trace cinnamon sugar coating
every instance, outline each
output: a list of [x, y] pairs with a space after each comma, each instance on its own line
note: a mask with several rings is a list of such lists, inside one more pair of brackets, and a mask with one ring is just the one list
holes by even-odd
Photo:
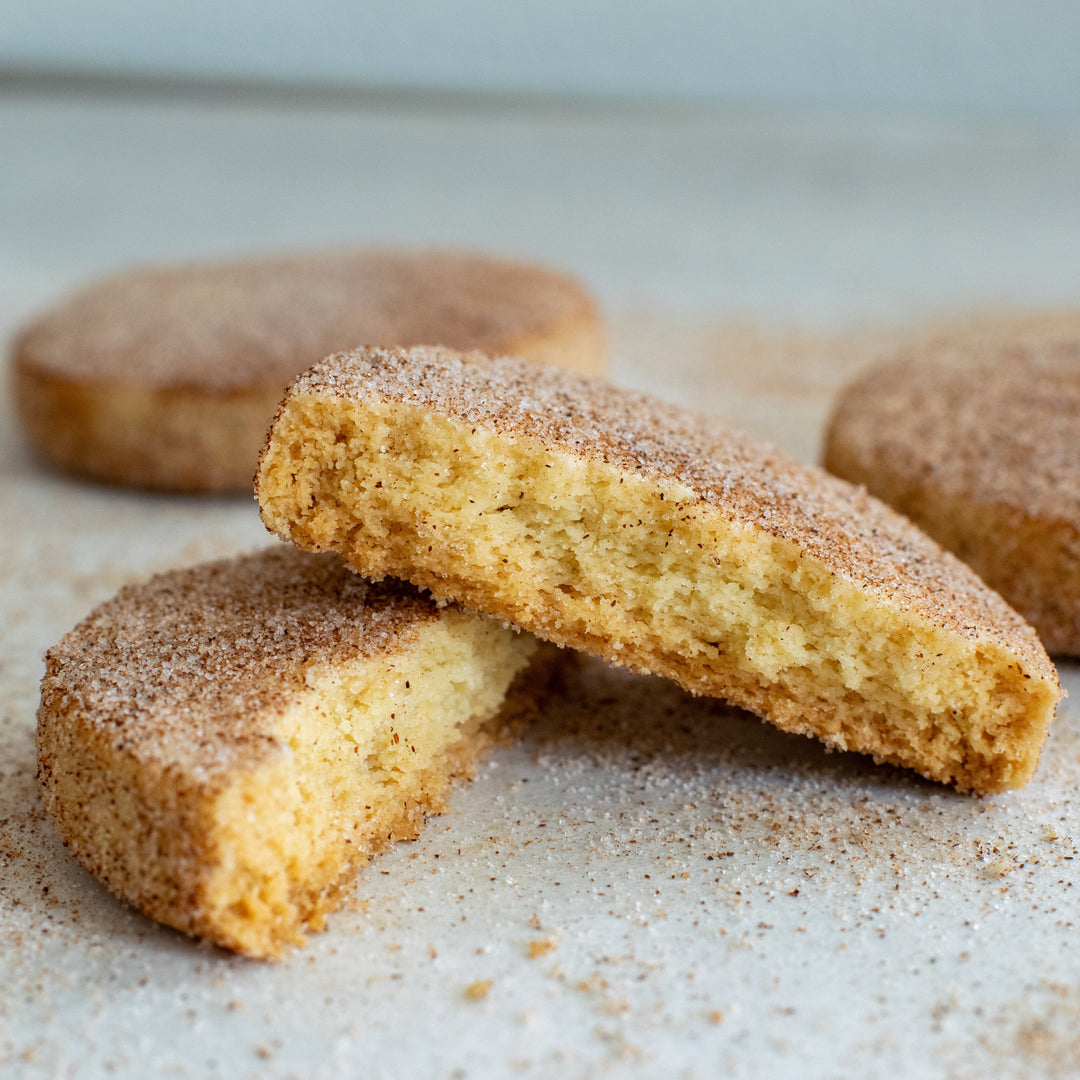
[[108, 482], [182, 490], [240, 490], [248, 487], [267, 424], [290, 377], [332, 351], [366, 343], [411, 344], [428, 342], [509, 352], [586, 371], [603, 371], [607, 358], [596, 303], [574, 279], [551, 270], [469, 254], [439, 251], [410, 253], [343, 251], [136, 270], [88, 287], [27, 326], [15, 340], [13, 354], [21, 419], [34, 448], [51, 463]]
[[696, 692], [715, 694], [756, 710], [782, 726], [910, 766], [968, 789], [990, 790], [1022, 783], [1030, 775], [1060, 692], [1054, 670], [1029, 625], [960, 562], [867, 493], [750, 439], [724, 423], [603, 382], [510, 359], [421, 348], [361, 350], [331, 357], [294, 381], [272, 429], [256, 481], [263, 516], [271, 530], [313, 550], [336, 550], [367, 575], [397, 574], [561, 643], [583, 648], [629, 666], [671, 676]]
[[427, 813], [441, 810], [451, 781], [469, 774], [477, 756], [492, 740], [503, 697], [535, 648], [529, 638], [452, 607], [443, 609], [401, 581], [366, 582], [337, 559], [281, 547], [166, 574], [120, 591], [48, 652], [38, 720], [39, 773], [45, 806], [70, 850], [111, 889], [159, 921], [255, 957], [273, 957], [323, 923], [357, 866], [394, 841], [415, 837]]
[[847, 387], [838, 399], [827, 432], [824, 461], [831, 472], [860, 484], [907, 515], [966, 562], [1031, 621], [1051, 652], [1080, 653], [1080, 368], [1080, 329], [1041, 334], [1035, 326], [986, 336], [942, 337], [872, 369]]
[[436, 605], [410, 585], [392, 579], [370, 584], [333, 556], [306, 557], [285, 545], [241, 559], [217, 561], [155, 577], [149, 584], [126, 586], [48, 651], [43, 693], [50, 709], [77, 711], [85, 722], [121, 741], [126, 751], [159, 768], [178, 768], [206, 778], [241, 767], [252, 767], [279, 749], [267, 730], [266, 716], [285, 707], [305, 686], [305, 671], [312, 662], [329, 664], [368, 659], [415, 642], [420, 625], [438, 620]]

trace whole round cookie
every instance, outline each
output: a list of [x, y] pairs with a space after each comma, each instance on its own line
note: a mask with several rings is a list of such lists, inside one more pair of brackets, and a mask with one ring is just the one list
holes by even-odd
[[156, 489], [197, 492], [248, 491], [268, 424], [291, 377], [331, 352], [364, 344], [440, 344], [505, 352], [586, 372], [600, 372], [607, 362], [604, 336], [595, 302], [573, 278], [539, 267], [454, 252], [385, 253], [356, 251], [271, 257], [226, 263], [140, 269], [93, 285], [40, 317], [15, 338], [13, 353], [17, 406], [27, 438], [40, 456], [55, 466], [102, 482]]
[[1034, 625], [1049, 652], [1080, 655], [1080, 325], [1069, 331], [1059, 323], [1050, 333], [1035, 324], [1009, 332], [944, 336], [870, 370], [841, 393], [828, 426], [823, 464], [830, 472], [865, 487], [915, 521], [942, 545], [957, 554]]

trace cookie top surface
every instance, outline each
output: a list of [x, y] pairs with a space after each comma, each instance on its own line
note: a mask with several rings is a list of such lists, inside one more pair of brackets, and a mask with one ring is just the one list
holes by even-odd
[[939, 339], [872, 369], [844, 390], [833, 413], [830, 438], [840, 440], [871, 472], [880, 471], [979, 502], [1009, 506], [1028, 516], [1080, 523], [1080, 325], [1073, 335], [1006, 334], [996, 337]]
[[302, 689], [311, 667], [373, 657], [414, 640], [420, 626], [439, 617], [436, 606], [412, 587], [393, 580], [371, 585], [333, 556], [307, 554], [284, 544], [249, 555], [159, 575], [142, 584], [128, 586], [96, 609], [49, 651], [42, 695], [43, 708], [74, 714], [103, 737], [122, 742], [139, 759], [203, 777], [254, 762], [275, 745], [271, 719]]
[[364, 349], [328, 358], [293, 381], [287, 400], [309, 394], [404, 404], [432, 410], [466, 425], [484, 425], [507, 435], [537, 438], [551, 450], [603, 461], [641, 479], [682, 488], [674, 497], [713, 507], [730, 522], [750, 526], [793, 545], [891, 605], [918, 613], [942, 627], [976, 640], [998, 643], [1053, 678], [1053, 670], [1029, 625], [957, 559], [947, 553], [904, 518], [859, 488], [798, 462], [736, 430], [717, 417], [702, 415], [641, 393], [620, 389], [605, 381], [520, 361], [436, 348]]
[[594, 302], [573, 278], [542, 268], [462, 252], [344, 252], [258, 258], [233, 262], [135, 270], [84, 289], [28, 325], [13, 344], [16, 364], [51, 376], [132, 383], [147, 387], [225, 390], [266, 383], [282, 386], [299, 371], [330, 352], [369, 343], [439, 343], [457, 347], [512, 352], [518, 341], [557, 330], [568, 321], [597, 318]]

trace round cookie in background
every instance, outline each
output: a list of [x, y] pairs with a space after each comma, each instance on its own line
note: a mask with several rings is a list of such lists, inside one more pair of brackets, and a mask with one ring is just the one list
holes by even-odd
[[596, 302], [574, 278], [548, 269], [473, 254], [438, 252], [342, 252], [254, 258], [241, 261], [138, 269], [87, 287], [25, 327], [12, 344], [17, 409], [27, 438], [41, 458], [56, 467], [105, 483], [161, 490], [214, 493], [250, 491], [256, 462], [270, 422], [290, 378], [330, 353], [364, 344], [438, 344], [512, 354], [586, 373], [602, 374], [608, 354]]
[[868, 371], [841, 391], [826, 431], [824, 467], [894, 506], [967, 563], [1035, 626], [1049, 653], [1080, 655], [1080, 316], [1004, 322], [933, 337]]

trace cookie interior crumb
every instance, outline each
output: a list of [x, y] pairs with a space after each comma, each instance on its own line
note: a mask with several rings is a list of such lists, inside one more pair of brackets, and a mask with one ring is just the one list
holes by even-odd
[[693, 692], [721, 696], [767, 717], [786, 730], [815, 735], [834, 747], [858, 750], [968, 790], [991, 791], [1023, 785], [1033, 772], [1060, 691], [1054, 670], [1029, 626], [964, 567], [904, 520], [865, 494], [733, 432], [723, 424], [596, 381], [443, 350], [366, 350], [333, 358], [295, 382], [273, 427], [258, 473], [258, 497], [269, 528], [311, 550], [335, 549], [366, 575], [396, 574], [545, 637], [635, 668], [669, 676]]

